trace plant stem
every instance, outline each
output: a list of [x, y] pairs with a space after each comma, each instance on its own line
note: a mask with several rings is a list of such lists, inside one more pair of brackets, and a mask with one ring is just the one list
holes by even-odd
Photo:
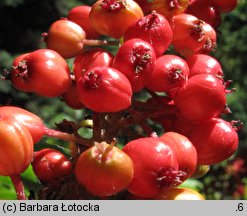
[[73, 142], [87, 146], [92, 146], [92, 140], [90, 139], [88, 139], [73, 135], [74, 134], [70, 134], [63, 132], [59, 131], [45, 127], [44, 130], [44, 135], [46, 135], [46, 136], [55, 138], [71, 142]]
[[106, 46], [112, 45], [114, 46], [119, 45], [119, 41], [115, 41], [99, 40], [95, 40], [89, 39], [91, 40], [85, 39], [84, 38], [83, 43], [85, 46], [103, 46], [108, 45]]
[[15, 188], [18, 201], [19, 200], [27, 200], [26, 194], [25, 194], [23, 182], [22, 182], [20, 174], [13, 174], [15, 175], [11, 175], [10, 177], [13, 184]]

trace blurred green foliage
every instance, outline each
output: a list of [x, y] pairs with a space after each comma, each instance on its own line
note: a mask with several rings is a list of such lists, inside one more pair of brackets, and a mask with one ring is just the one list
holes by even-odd
[[[10, 68], [13, 60], [18, 54], [32, 51], [45, 46], [40, 37], [43, 32], [47, 31], [50, 24], [61, 17], [66, 17], [69, 10], [75, 6], [85, 4], [92, 5], [94, 0], [22, 0], [1, 0], [0, 5], [0, 75], [6, 69]], [[247, 60], [247, 1], [242, 1], [236, 10], [223, 16], [223, 22], [221, 26], [218, 30], [218, 48], [215, 54], [216, 58], [221, 62], [225, 75], [225, 79], [234, 79], [233, 87], [237, 88], [238, 91], [228, 96], [228, 103], [233, 113], [225, 117], [228, 119], [239, 119], [246, 124], [247, 120], [247, 107], [246, 103], [247, 99]], [[85, 114], [82, 110], [76, 111], [69, 108], [58, 98], [54, 99], [40, 97], [34, 94], [28, 94], [20, 92], [13, 88], [10, 82], [0, 80], [0, 105], [4, 105], [8, 104], [25, 108], [41, 117], [49, 127], [55, 127], [55, 123], [60, 122], [65, 119], [79, 122]], [[247, 178], [234, 176], [228, 172], [234, 161], [235, 156], [230, 159], [216, 166], [212, 166], [210, 171], [205, 177], [198, 179], [191, 179], [185, 182], [183, 186], [196, 189], [202, 192], [209, 199], [224, 199], [247, 198], [246, 188], [247, 182]], [[48, 147], [55, 148], [68, 155], [69, 152], [65, 142], [57, 140], [44, 138], [34, 147], [37, 149]], [[8, 177], [0, 177], [0, 199], [15, 199], [15, 195], [13, 187]], [[41, 187], [30, 167], [23, 175], [24, 182], [28, 195], [31, 191], [35, 192]], [[247, 127], [244, 127], [240, 133], [240, 147], [236, 157], [244, 158], [247, 149]], [[239, 185], [245, 187], [245, 194], [239, 196], [233, 196], [234, 190], [238, 189]], [[81, 132], [86, 134], [91, 133], [86, 130]], [[71, 66], [72, 59], [68, 62]]]

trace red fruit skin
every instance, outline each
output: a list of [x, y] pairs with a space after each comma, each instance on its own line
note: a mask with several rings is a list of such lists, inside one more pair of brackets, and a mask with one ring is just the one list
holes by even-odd
[[71, 162], [67, 159], [65, 155], [64, 155], [60, 152], [56, 150], [48, 148], [46, 148], [41, 150], [34, 153], [34, 157], [32, 163], [33, 170], [35, 174], [39, 179], [40, 181], [45, 182], [50, 182], [57, 179], [71, 174], [72, 172], [72, 166]]
[[110, 196], [118, 193], [128, 187], [132, 180], [134, 171], [133, 168], [133, 164], [129, 156], [117, 147], [113, 147], [108, 153], [106, 159], [103, 159], [104, 154], [109, 144], [103, 143], [98, 143], [94, 146], [83, 152], [79, 157], [75, 167], [75, 175], [79, 183], [86, 187], [87, 190], [92, 194], [101, 197]]
[[189, 3], [189, 5], [185, 12], [185, 13], [190, 14], [195, 16], [199, 19], [204, 21], [209, 24], [213, 27], [215, 28], [221, 25], [221, 16], [220, 12], [217, 7], [214, 6], [211, 1], [205, 0], [196, 0], [191, 3]]
[[189, 3], [189, 0], [153, 0], [151, 3], [151, 9], [156, 11], [164, 16], [169, 20], [174, 16], [180, 14], [181, 14], [185, 11]]
[[1, 106], [0, 109], [0, 118], [3, 117], [9, 117], [13, 118], [21, 124], [27, 128], [32, 137], [33, 141], [33, 143], [37, 143], [42, 137], [44, 133], [44, 125], [42, 120], [36, 115], [28, 111], [18, 107], [10, 106]]
[[29, 132], [26, 127], [19, 123], [13, 118], [8, 117], [4, 116], [0, 116], [0, 175], [5, 176], [9, 176], [19, 174], [23, 172], [28, 167], [31, 162], [33, 153], [33, 141], [31, 136]]
[[167, 92], [171, 90], [177, 89], [184, 85], [188, 78], [189, 74], [189, 68], [185, 60], [175, 55], [163, 55], [156, 60], [154, 67], [153, 72], [149, 80], [149, 82], [147, 82], [146, 87], [152, 91], [163, 92]]
[[82, 53], [83, 45], [83, 41], [86, 37], [86, 33], [85, 32], [80, 26], [73, 22], [65, 19], [55, 21], [49, 28], [47, 35], [44, 36], [44, 40], [48, 49], [51, 49], [59, 53], [62, 57], [66, 58], [70, 58], [74, 57], [80, 53], [81, 51]]
[[145, 15], [148, 15], [151, 11], [151, 2], [150, 2], [147, 0], [136, 0], [137, 4], [138, 3], [142, 10]]
[[67, 105], [73, 109], [81, 109], [85, 108], [85, 107], [79, 99], [77, 85], [75, 82], [72, 82], [72, 84], [68, 91], [64, 94], [62, 95], [62, 99], [66, 104]]
[[87, 50], [82, 53], [81, 54], [76, 56], [74, 62], [73, 66], [74, 68], [74, 73], [76, 82], [78, 82], [83, 73], [93, 67], [97, 66], [101, 66], [110, 67], [112, 64], [114, 56], [109, 52], [101, 48], [94, 48]]
[[220, 78], [224, 76], [222, 68], [219, 62], [213, 57], [208, 55], [202, 54], [196, 54], [191, 56], [186, 60], [190, 69], [189, 79], [190, 78], [199, 74], [206, 74], [213, 75], [216, 77]]
[[238, 146], [238, 136], [235, 130], [230, 123], [222, 119], [218, 118], [213, 118], [209, 120], [202, 123], [194, 128], [190, 133], [189, 138], [195, 147], [197, 151], [198, 155], [198, 165], [209, 165], [221, 162], [231, 156], [236, 150]]
[[192, 121], [201, 121], [206, 120], [219, 115], [223, 112], [226, 103], [225, 88], [220, 79], [217, 78], [211, 75], [204, 74], [201, 74], [191, 77], [184, 86], [180, 88], [176, 95], [174, 99], [175, 106], [178, 108], [179, 112], [183, 118]]
[[[17, 89], [24, 92], [30, 92], [32, 91], [29, 84], [21, 79], [20, 78], [19, 74], [26, 70], [25, 66], [26, 65], [20, 64], [29, 54], [30, 53], [26, 53], [21, 55], [20, 55], [15, 58], [12, 65], [11, 76], [11, 81], [13, 86]], [[21, 78], [25, 79], [25, 76]]]
[[176, 156], [178, 163], [178, 169], [184, 173], [181, 177], [181, 181], [183, 182], [193, 174], [196, 168], [197, 164], [197, 153], [195, 148], [191, 142], [187, 137], [175, 132], [168, 132], [159, 137], [161, 138], [160, 139], [170, 146], [172, 150], [173, 150]]
[[100, 33], [117, 39], [123, 36], [128, 27], [137, 21], [138, 19], [144, 17], [143, 12], [139, 5], [133, 0], [98, 0], [92, 7], [89, 17], [92, 25], [94, 29]]
[[211, 0], [212, 4], [214, 4], [220, 11], [220, 12], [224, 13], [228, 13], [235, 9], [237, 7], [238, 1], [239, 0], [224, 0], [226, 1], [218, 0]]
[[[176, 173], [178, 167], [178, 163], [175, 155], [173, 151], [168, 144], [164, 143], [161, 139], [157, 138], [151, 138], [142, 138], [134, 140], [126, 144], [123, 149], [124, 152], [129, 155], [133, 162], [134, 168], [134, 177], [128, 189], [128, 191], [137, 196], [143, 198], [153, 198], [163, 190], [167, 190], [175, 181], [176, 175], [172, 176], [171, 172]], [[161, 180], [165, 180], [164, 182]]]
[[42, 96], [51, 97], [56, 97], [61, 95], [68, 90], [71, 84], [71, 81], [69, 68], [65, 60], [56, 52], [52, 50], [46, 49], [39, 49], [24, 57], [21, 63], [25, 65], [25, 69], [21, 68], [19, 71], [19, 76], [15, 77], [18, 78], [20, 82], [26, 83], [27, 86], [29, 86], [30, 91], [38, 94]]
[[156, 59], [156, 55], [154, 50], [152, 46], [147, 42], [140, 39], [135, 38], [127, 41], [122, 44], [117, 53], [114, 59], [112, 67], [116, 68], [124, 74], [129, 80], [131, 84], [133, 92], [137, 92], [144, 88], [145, 84], [149, 79], [153, 70], [153, 67]]
[[141, 39], [150, 43], [153, 47], [157, 56], [161, 56], [167, 49], [171, 43], [172, 41], [172, 30], [169, 23], [164, 16], [161, 15], [154, 11], [152, 13], [140, 19], [135, 23], [128, 28], [124, 35], [124, 41], [126, 41], [130, 39], [137, 38]]
[[79, 80], [77, 85], [78, 89], [79, 98], [82, 103], [87, 107], [92, 110], [98, 112], [116, 112], [127, 108], [131, 105], [131, 101], [132, 93], [131, 86], [128, 80], [122, 73], [117, 70], [113, 68], [107, 67], [94, 67], [89, 70], [85, 72]]
[[207, 37], [205, 34], [205, 22], [192, 15], [188, 14], [181, 14], [173, 17], [172, 22], [171, 20], [171, 25], [173, 33], [173, 39], [172, 43], [174, 47], [174, 49], [182, 55], [186, 57], [198, 52], [202, 52], [201, 50], [206, 43], [207, 41]]
[[91, 10], [91, 7], [89, 6], [84, 5], [80, 6], [77, 6], [73, 8], [69, 11], [68, 17], [68, 21], [69, 20], [77, 24], [85, 31], [87, 40], [88, 39], [97, 39], [100, 35], [91, 25], [90, 23], [89, 14]]

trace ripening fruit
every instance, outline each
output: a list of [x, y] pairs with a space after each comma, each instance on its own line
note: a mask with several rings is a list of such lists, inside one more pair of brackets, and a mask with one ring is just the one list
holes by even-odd
[[149, 79], [153, 70], [153, 67], [156, 59], [156, 55], [154, 50], [152, 46], [147, 42], [137, 38], [131, 39], [123, 43], [119, 49], [114, 59], [112, 66], [117, 69], [121, 72], [127, 77], [131, 84], [133, 92], [137, 92], [144, 88], [145, 84]]
[[220, 12], [224, 13], [228, 13], [235, 9], [236, 5], [237, 7], [238, 1], [239, 0], [223, 0], [225, 1], [221, 0], [211, 0], [212, 4], [214, 4], [220, 11]]
[[95, 30], [102, 34], [115, 38], [119, 38], [123, 36], [128, 27], [137, 21], [138, 19], [144, 17], [143, 12], [139, 5], [133, 0], [98, 0], [92, 7], [89, 17], [92, 25]]
[[223, 85], [221, 80], [212, 75], [202, 74], [191, 77], [186, 84], [179, 89], [174, 99], [175, 106], [178, 108], [179, 112], [183, 118], [193, 121], [199, 121], [206, 120], [213, 117], [220, 115], [224, 110], [225, 104], [226, 106], [226, 101], [225, 86]]
[[48, 49], [39, 49], [27, 55], [25, 55], [18, 63], [15, 59], [12, 71], [12, 83], [17, 89], [21, 90], [23, 89], [19, 87], [24, 87], [23, 91], [33, 92], [38, 94], [42, 96], [51, 97], [56, 97], [60, 96], [68, 90], [71, 84], [71, 81], [69, 68], [65, 60], [56, 52], [52, 50]]
[[205, 199], [201, 194], [194, 190], [186, 188], [171, 188], [170, 190], [163, 192], [156, 197], [155, 198], [155, 199], [162, 200], [205, 200]]
[[80, 101], [87, 107], [92, 110], [98, 112], [116, 112], [128, 108], [131, 104], [132, 91], [130, 83], [126, 77], [122, 73], [117, 70], [113, 68], [107, 67], [93, 67], [84, 73], [79, 80], [77, 85], [79, 97]]
[[185, 11], [189, 3], [189, 0], [153, 0], [151, 3], [151, 9], [156, 11], [164, 16], [169, 20], [174, 16], [182, 13]]
[[0, 116], [0, 175], [5, 176], [10, 176], [22, 173], [28, 167], [31, 162], [33, 154], [33, 141], [28, 129], [13, 118], [2, 116]]
[[183, 172], [183, 174], [180, 179], [182, 180], [180, 181], [184, 181], [191, 176], [194, 172], [196, 168], [197, 164], [197, 153], [195, 147], [187, 137], [175, 132], [166, 132], [159, 138], [171, 147], [175, 154], [178, 162], [178, 169]]
[[21, 124], [27, 128], [32, 137], [33, 141], [33, 143], [37, 143], [42, 137], [44, 133], [44, 125], [42, 120], [36, 115], [28, 111], [18, 107], [12, 106], [1, 106], [0, 109], [0, 118], [3, 117], [9, 117], [13, 118]]
[[68, 91], [64, 93], [61, 98], [64, 103], [73, 109], [81, 109], [85, 108], [85, 107], [79, 99], [77, 85], [75, 81], [73, 81], [71, 87], [67, 90]]
[[167, 190], [174, 185], [180, 182], [178, 167], [178, 163], [174, 151], [170, 147], [170, 146], [158, 138], [146, 137], [148, 138], [141, 138], [131, 141], [124, 146], [123, 151], [132, 159], [134, 167], [134, 177], [128, 189], [128, 191], [137, 196], [143, 198], [152, 198], [158, 195], [162, 190]]
[[65, 155], [58, 151], [53, 149], [47, 148], [41, 150], [40, 151], [34, 152], [34, 155], [32, 163], [33, 171], [40, 181], [45, 182], [50, 182], [68, 175], [72, 173], [72, 166], [71, 162], [67, 159]]
[[59, 53], [62, 57], [66, 58], [70, 58], [74, 57], [80, 53], [82, 51], [83, 47], [83, 41], [86, 37], [86, 33], [84, 31], [80, 26], [73, 22], [65, 19], [60, 20], [56, 21], [49, 27], [48, 33], [44, 33], [44, 40], [48, 49], [51, 49]]
[[113, 60], [114, 56], [109, 52], [108, 51], [101, 48], [94, 48], [87, 50], [80, 54], [75, 57], [74, 63], [73, 65], [74, 69], [74, 73], [76, 82], [78, 82], [83, 73], [84, 73], [91, 68], [97, 66], [111, 67]]
[[127, 188], [131, 182], [133, 178], [133, 165], [132, 161], [128, 155], [118, 148], [114, 146], [108, 144], [104, 142], [100, 142], [102, 143], [97, 143], [92, 147], [82, 153], [79, 157], [76, 163], [75, 170], [75, 174], [77, 179], [79, 183], [86, 187], [89, 193], [101, 197], [110, 196], [118, 193], [123, 190]]
[[210, 168], [210, 166], [208, 165], [197, 165], [196, 169], [192, 176], [190, 177], [193, 178], [200, 178], [204, 176], [209, 172]]
[[171, 25], [173, 33], [173, 39], [172, 43], [174, 47], [174, 49], [182, 55], [186, 57], [191, 55], [195, 53], [208, 52], [212, 51], [215, 46], [216, 35], [215, 32], [211, 26], [203, 21], [192, 15], [188, 14], [181, 14], [174, 17], [171, 22]]
[[126, 41], [130, 39], [137, 38], [141, 39], [150, 43], [153, 47], [157, 56], [160, 56], [166, 51], [170, 44], [172, 40], [172, 31], [169, 23], [166, 19], [166, 18], [159, 14], [155, 11], [153, 11], [153, 12], [142, 18], [128, 28], [124, 35], [124, 41]]
[[175, 55], [163, 55], [157, 59], [154, 65], [153, 73], [152, 73], [150, 78], [146, 84], [147, 88], [153, 91], [161, 92], [165, 92], [174, 91], [184, 85], [187, 80], [188, 80], [189, 72], [189, 68], [185, 60]]
[[91, 10], [91, 7], [86, 5], [81, 5], [83, 6], [77, 6], [73, 8], [69, 11], [68, 17], [68, 21], [69, 20], [77, 24], [85, 31], [87, 40], [88, 39], [95, 39], [99, 37], [100, 35], [92, 26], [89, 19], [89, 14]]
[[231, 123], [219, 118], [212, 118], [204, 122], [192, 129], [191, 134], [190, 132], [189, 138], [195, 147], [197, 151], [198, 155], [198, 164], [203, 165], [209, 165], [221, 162], [231, 156], [236, 150], [238, 146], [238, 135], [235, 128], [233, 127]]
[[202, 54], [196, 54], [191, 56], [186, 60], [190, 69], [189, 78], [196, 75], [201, 74], [206, 74], [213, 75], [218, 78], [222, 78], [223, 80], [223, 76], [224, 76], [222, 68], [219, 62], [213, 57], [208, 55]]
[[204, 21], [209, 24], [213, 27], [215, 28], [221, 25], [221, 14], [217, 7], [214, 5], [213, 5], [211, 1], [205, 0], [196, 0], [191, 3], [189, 3], [189, 5], [185, 12], [185, 13], [190, 14], [197, 17], [199, 19]]

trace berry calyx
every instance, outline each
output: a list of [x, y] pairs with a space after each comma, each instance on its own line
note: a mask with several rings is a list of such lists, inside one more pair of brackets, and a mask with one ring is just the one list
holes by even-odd
[[100, 5], [104, 10], [110, 13], [118, 12], [119, 11], [125, 8], [126, 2], [123, 0], [117, 0], [119, 1], [113, 0], [102, 0], [102, 1]]

